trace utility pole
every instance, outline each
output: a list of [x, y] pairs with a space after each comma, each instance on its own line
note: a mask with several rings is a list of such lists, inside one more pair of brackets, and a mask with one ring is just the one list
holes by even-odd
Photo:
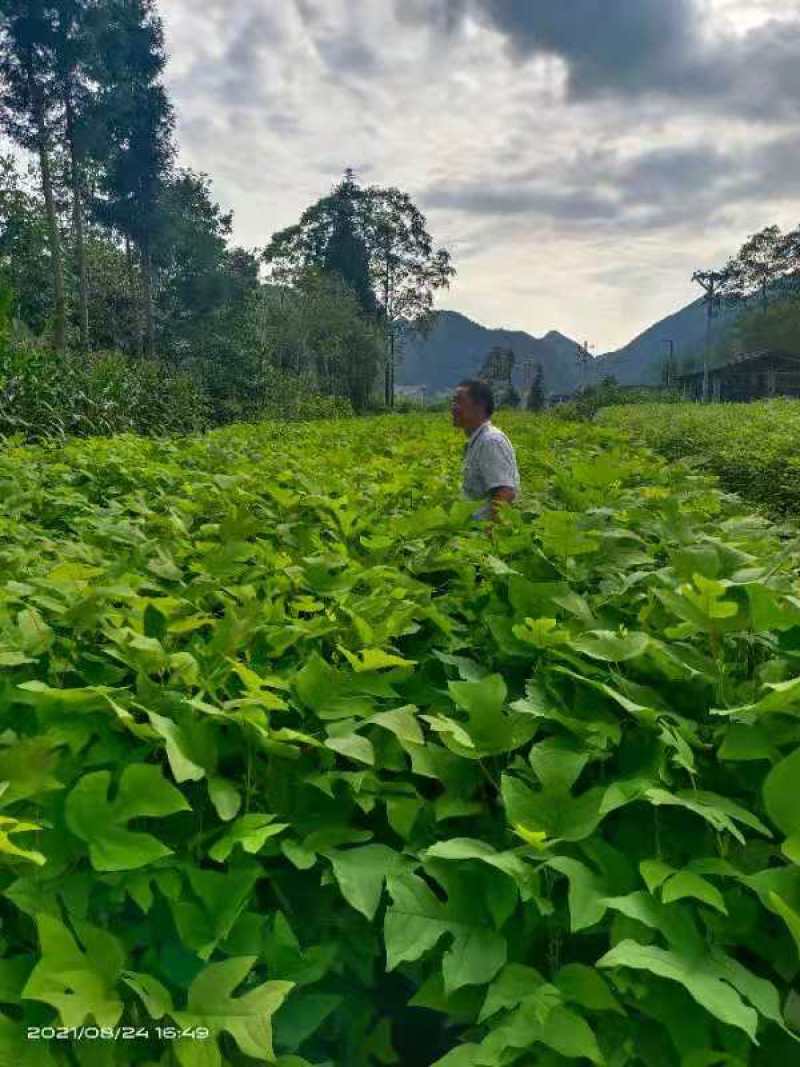
[[703, 370], [702, 403], [708, 402], [709, 382], [709, 366], [712, 337], [712, 319], [721, 302], [721, 292], [723, 285], [730, 276], [727, 270], [721, 271], [698, 271], [693, 274], [692, 280], [703, 288], [707, 315]]
[[586, 372], [589, 365], [593, 358], [591, 350], [597, 346], [590, 344], [588, 340], [581, 345], [579, 342], [577, 345], [577, 363], [581, 369], [582, 389], [586, 389]]
[[668, 389], [672, 383], [674, 368], [674, 362], [675, 344], [674, 339], [663, 339], [663, 343], [669, 346], [669, 353], [666, 371], [666, 385]]

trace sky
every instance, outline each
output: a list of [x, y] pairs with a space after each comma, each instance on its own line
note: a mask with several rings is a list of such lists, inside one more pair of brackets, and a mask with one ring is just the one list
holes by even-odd
[[202, 0], [160, 0], [170, 58], [166, 79], [176, 106], [181, 163], [210, 175], [218, 200], [235, 213], [234, 239], [247, 247], [263, 247], [274, 232], [296, 222], [304, 208], [330, 191], [347, 166], [366, 184], [394, 185], [409, 193], [426, 216], [435, 244], [450, 250], [458, 275], [437, 306], [457, 310], [487, 326], [523, 329], [540, 337], [553, 328], [609, 352], [700, 294], [690, 279], [694, 270], [721, 266], [751, 233], [773, 223], [792, 229], [800, 220], [800, 0]]

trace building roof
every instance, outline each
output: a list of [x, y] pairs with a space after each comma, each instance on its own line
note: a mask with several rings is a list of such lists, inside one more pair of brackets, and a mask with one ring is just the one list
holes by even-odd
[[[763, 349], [754, 351], [735, 354], [723, 363], [708, 368], [710, 374], [714, 372], [764, 360], [770, 358], [778, 358], [796, 364], [800, 367], [800, 353], [793, 353], [785, 350], [771, 349]], [[677, 375], [677, 380], [687, 380], [704, 376], [703, 368]]]

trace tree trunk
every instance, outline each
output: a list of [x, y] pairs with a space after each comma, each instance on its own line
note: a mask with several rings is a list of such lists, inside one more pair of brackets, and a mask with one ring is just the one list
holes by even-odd
[[384, 291], [384, 310], [387, 331], [386, 340], [387, 361], [385, 379], [385, 404], [390, 410], [394, 408], [395, 396], [395, 337], [393, 289], [393, 275], [391, 259], [391, 248], [387, 245], [385, 250], [386, 256], [386, 262], [383, 285]]
[[395, 332], [393, 324], [390, 325], [389, 346], [390, 351], [389, 362], [390, 389], [389, 396], [389, 406], [392, 410], [395, 405]]
[[141, 317], [141, 303], [139, 295], [140, 289], [137, 279], [132, 249], [130, 240], [126, 235], [125, 240], [125, 251], [128, 279], [129, 292], [133, 316], [134, 339], [135, 352], [138, 358], [142, 358], [144, 350], [144, 344]]
[[49, 151], [49, 141], [41, 90], [37, 84], [33, 72], [33, 58], [29, 57], [27, 72], [28, 87], [33, 106], [37, 132], [37, 144], [42, 180], [42, 188], [47, 219], [48, 241], [51, 257], [54, 293], [54, 346], [59, 351], [63, 351], [66, 345], [66, 305], [63, 262], [58, 222], [54, 199]]
[[152, 359], [156, 353], [154, 308], [153, 295], [153, 280], [152, 257], [149, 247], [146, 243], [142, 250], [142, 263], [143, 297], [145, 324], [145, 351], [147, 356]]
[[73, 219], [76, 247], [76, 254], [79, 289], [79, 331], [81, 352], [86, 355], [89, 350], [88, 276], [84, 224], [84, 206], [82, 170], [75, 141], [74, 114], [71, 96], [68, 91], [65, 95], [65, 109], [68, 141], [70, 153], [73, 206]]

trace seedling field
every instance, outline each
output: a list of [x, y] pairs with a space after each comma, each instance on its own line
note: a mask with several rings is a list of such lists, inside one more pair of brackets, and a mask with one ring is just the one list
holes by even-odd
[[230, 428], [186, 441], [156, 442], [127, 437], [0, 452], [0, 1063], [40, 1067], [154, 1063], [184, 1067], [276, 1063], [283, 1067], [565, 1067], [767, 1067], [798, 1062], [800, 901], [800, 543], [679, 459], [648, 452], [622, 429], [517, 414], [499, 419], [516, 444], [526, 494], [489, 539], [458, 500], [460, 439], [440, 416]]

